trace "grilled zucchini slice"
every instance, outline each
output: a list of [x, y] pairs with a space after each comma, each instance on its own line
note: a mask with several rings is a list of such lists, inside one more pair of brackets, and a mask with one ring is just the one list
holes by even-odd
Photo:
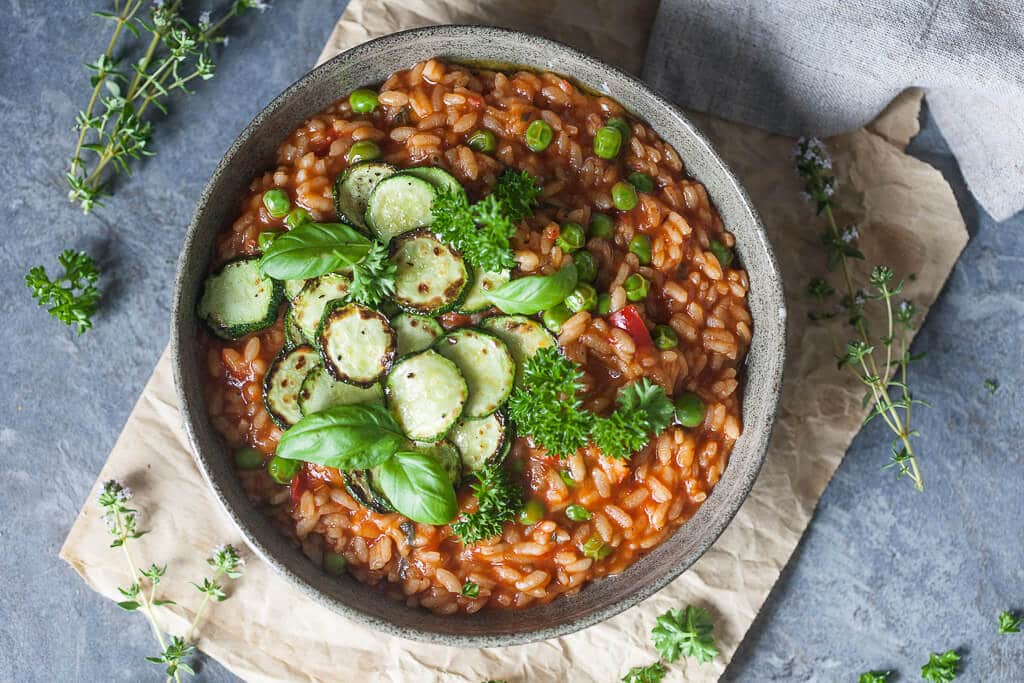
[[427, 231], [423, 230], [404, 235], [395, 242], [390, 259], [397, 267], [394, 299], [404, 310], [423, 315], [435, 316], [453, 309], [461, 300], [468, 286], [469, 279], [467, 267], [461, 255], [443, 243]]
[[461, 416], [468, 396], [466, 381], [454, 363], [433, 350], [428, 350], [400, 359], [391, 370], [385, 384], [386, 401], [390, 411], [410, 439], [423, 442], [436, 442], [442, 440]]
[[487, 310], [493, 306], [487, 296], [487, 292], [509, 281], [511, 277], [510, 271], [493, 272], [476, 269], [473, 274], [472, 281], [464, 299], [457, 308], [459, 313], [472, 314]]
[[360, 304], [337, 301], [329, 304], [317, 332], [317, 342], [326, 369], [337, 380], [359, 386], [367, 387], [376, 382], [388, 372], [394, 360], [397, 346], [396, 334], [382, 314]]
[[365, 224], [385, 245], [393, 238], [414, 229], [429, 226], [432, 221], [431, 206], [436, 189], [430, 182], [408, 174], [397, 174], [384, 179], [378, 183], [369, 196], [365, 216]]
[[297, 328], [308, 343], [316, 343], [317, 330], [327, 305], [333, 301], [347, 299], [350, 281], [347, 277], [337, 274], [327, 274], [309, 281], [294, 301], [292, 305], [292, 313]]
[[556, 344], [554, 337], [537, 322], [524, 316], [515, 315], [511, 316], [495, 316], [487, 318], [480, 322], [480, 327], [504, 341], [516, 364], [515, 385], [521, 384], [523, 363], [539, 349]]
[[391, 324], [397, 335], [397, 355], [400, 357], [427, 349], [443, 334], [443, 329], [439, 323], [431, 318], [403, 312], [391, 319]]
[[378, 183], [396, 172], [395, 167], [383, 162], [369, 161], [353, 165], [340, 174], [334, 183], [334, 205], [338, 219], [351, 224], [365, 231], [367, 227], [364, 218], [369, 197]]
[[379, 382], [365, 388], [335, 380], [325, 369], [317, 368], [306, 375], [298, 394], [298, 403], [301, 414], [305, 416], [336, 406], [372, 402], [383, 401], [383, 388]]
[[261, 274], [259, 267], [259, 256], [253, 256], [229, 262], [206, 279], [202, 296], [197, 307], [198, 316], [203, 320], [213, 334], [224, 339], [236, 339], [272, 326], [276, 322], [278, 310], [283, 295], [280, 283]]
[[442, 189], [465, 194], [465, 189], [454, 176], [442, 168], [431, 166], [418, 167], [406, 168], [399, 173], [403, 174], [407, 174], [424, 180], [432, 184], [436, 189]]
[[457, 446], [461, 457], [464, 475], [468, 475], [479, 470], [488, 465], [500, 463], [507, 452], [507, 445], [512, 442], [510, 428], [502, 412], [498, 411], [486, 417], [460, 420], [449, 434], [449, 440]]
[[299, 394], [305, 378], [313, 369], [319, 369], [321, 360], [317, 351], [311, 345], [302, 345], [290, 350], [282, 351], [271, 366], [264, 379], [264, 402], [269, 415], [280, 428], [286, 429], [302, 419], [299, 403]]
[[308, 280], [304, 279], [289, 279], [283, 281], [283, 286], [284, 296], [290, 301], [295, 299], [304, 287]]
[[292, 348], [307, 343], [307, 341], [297, 326], [294, 319], [294, 310], [290, 305], [284, 313], [283, 328], [286, 348]]
[[496, 336], [471, 328], [462, 328], [450, 332], [436, 341], [434, 347], [437, 352], [454, 362], [465, 379], [468, 387], [468, 397], [464, 410], [464, 417], [475, 418], [485, 417], [495, 412], [508, 398], [513, 388], [516, 365], [506, 345]]
[[342, 477], [344, 485], [349, 494], [361, 505], [375, 512], [382, 513], [392, 512], [393, 508], [387, 498], [375, 487], [371, 483], [370, 470], [354, 470], [342, 472]]

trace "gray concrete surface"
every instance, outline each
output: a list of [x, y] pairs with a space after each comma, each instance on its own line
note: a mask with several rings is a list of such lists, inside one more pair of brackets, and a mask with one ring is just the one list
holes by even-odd
[[[93, 594], [57, 556], [58, 549], [166, 340], [173, 269], [182, 234], [201, 186], [235, 134], [265, 103], [311, 65], [345, 2], [279, 1], [267, 14], [247, 16], [231, 28], [232, 42], [219, 58], [217, 77], [188, 99], [174, 98], [170, 115], [157, 124], [153, 145], [159, 155], [137, 167], [137, 176], [121, 185], [107, 207], [86, 218], [64, 201], [63, 172], [74, 139], [69, 127], [87, 91], [81, 62], [92, 58], [107, 38], [99, 22], [85, 15], [94, 2], [8, 2], [0, 10], [6, 39], [0, 44], [0, 121], [3, 125], [0, 202], [8, 224], [0, 250], [0, 339], [7, 389], [0, 397], [0, 475], [7, 486], [0, 499], [0, 681], [159, 681], [159, 672], [141, 658], [156, 651], [143, 621]], [[880, 471], [888, 437], [878, 424], [860, 433], [823, 498], [807, 535], [726, 675], [727, 680], [851, 680], [868, 668], [893, 668], [910, 682], [930, 651], [958, 648], [964, 655], [962, 681], [1024, 680], [1024, 636], [997, 637], [994, 617], [1001, 608], [1024, 610], [1024, 472], [1020, 346], [1024, 325], [1024, 214], [997, 225], [972, 201], [938, 131], [925, 114], [923, 131], [910, 149], [944, 171], [957, 193], [972, 237], [914, 348], [929, 354], [914, 372], [918, 393], [936, 405], [918, 416], [928, 489], [920, 496]], [[102, 308], [93, 331], [78, 339], [34, 306], [22, 281], [27, 268], [42, 262], [51, 267], [63, 247], [84, 248], [96, 255], [104, 272]], [[198, 681], [236, 680], [216, 663], [200, 657]], [[981, 384], [986, 377], [998, 377], [1002, 387], [990, 398]], [[625, 672], [608, 672], [610, 682]]]

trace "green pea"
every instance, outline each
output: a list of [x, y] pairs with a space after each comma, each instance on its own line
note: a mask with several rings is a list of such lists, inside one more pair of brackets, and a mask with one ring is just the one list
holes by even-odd
[[361, 114], [371, 113], [378, 107], [378, 98], [375, 91], [368, 89], [357, 89], [352, 92], [349, 97], [349, 104], [353, 112]]
[[560, 228], [556, 243], [564, 253], [571, 253], [576, 251], [582, 247], [585, 243], [586, 237], [583, 229], [578, 223], [567, 223]]
[[308, 211], [300, 207], [291, 210], [284, 220], [286, 226], [290, 229], [294, 229], [303, 223], [310, 222], [312, 219]]
[[583, 544], [581, 549], [585, 557], [597, 560], [602, 560], [612, 553], [613, 548], [607, 544], [603, 542], [599, 536], [594, 535]]
[[573, 255], [573, 261], [577, 269], [577, 273], [578, 281], [589, 283], [593, 282], [596, 278], [597, 274], [597, 267], [595, 259], [591, 252], [583, 250]]
[[277, 231], [265, 231], [258, 234], [258, 245], [261, 252], [266, 252], [274, 241], [281, 233]]
[[597, 307], [597, 313], [600, 315], [606, 315], [610, 312], [611, 302], [611, 298], [609, 294], [605, 293], [598, 296]]
[[576, 487], [576, 482], [572, 475], [572, 473], [566, 470], [559, 470], [559, 475], [562, 481], [566, 487], [571, 488]]
[[680, 395], [675, 401], [676, 413], [676, 419], [679, 424], [686, 427], [698, 427], [703, 423], [705, 412], [705, 402], [696, 394], [691, 392], [687, 392]]
[[639, 172], [632, 172], [627, 178], [628, 182], [639, 192], [649, 193], [653, 192], [655, 186], [652, 178], [646, 174]]
[[523, 525], [528, 526], [535, 524], [541, 520], [546, 513], [546, 509], [543, 503], [535, 499], [529, 499], [525, 504], [519, 515], [519, 523]]
[[257, 469], [263, 466], [263, 454], [257, 449], [250, 447], [243, 447], [236, 450], [234, 454], [235, 462], [238, 469], [247, 470]]
[[286, 191], [279, 188], [274, 188], [263, 193], [263, 203], [270, 215], [274, 218], [284, 218], [288, 213], [291, 208], [291, 203]]
[[351, 165], [363, 161], [378, 159], [381, 155], [381, 151], [378, 145], [374, 142], [370, 140], [362, 140], [353, 144], [346, 156], [346, 160]]
[[614, 235], [615, 227], [615, 220], [603, 213], [594, 213], [591, 218], [589, 227], [591, 236], [594, 237], [610, 239]]
[[678, 344], [678, 336], [672, 328], [666, 325], [656, 325], [652, 333], [652, 339], [655, 346], [659, 349], [666, 350], [675, 348]]
[[641, 275], [634, 273], [626, 278], [623, 284], [627, 297], [631, 301], [641, 301], [645, 299], [649, 292], [649, 282]]
[[611, 190], [612, 200], [615, 207], [621, 211], [628, 211], [634, 208], [637, 204], [638, 200], [636, 192], [633, 186], [625, 182], [619, 181], [614, 184]]
[[594, 152], [598, 157], [608, 160], [614, 159], [619, 153], [623, 139], [622, 133], [614, 127], [604, 126], [597, 131], [594, 138], [593, 145]]
[[559, 304], [543, 312], [542, 320], [546, 328], [554, 334], [560, 334], [562, 325], [573, 315], [564, 304]]
[[570, 504], [565, 511], [566, 515], [570, 520], [580, 522], [589, 520], [592, 518], [592, 514], [585, 508], [577, 504]]
[[608, 127], [614, 128], [620, 132], [623, 141], [628, 140], [631, 134], [631, 129], [627, 121], [621, 117], [610, 117], [605, 125]]
[[347, 569], [347, 559], [341, 553], [333, 552], [325, 552], [323, 558], [323, 568], [326, 573], [332, 576], [339, 576], [345, 573]]
[[564, 304], [568, 309], [574, 313], [595, 308], [597, 301], [597, 293], [593, 286], [586, 284], [579, 284], [565, 299]]
[[267, 470], [271, 478], [278, 484], [287, 485], [298, 473], [301, 466], [301, 461], [282, 458], [278, 456], [274, 456], [267, 464]]
[[550, 144], [553, 138], [553, 131], [550, 125], [541, 119], [536, 119], [528, 127], [526, 133], [526, 144], [528, 148], [535, 152], [540, 152], [546, 149]]
[[726, 268], [732, 263], [734, 257], [732, 250], [728, 248], [720, 242], [716, 240], [710, 240], [710, 249], [720, 263], [721, 267]]
[[652, 246], [650, 238], [646, 235], [638, 233], [631, 240], [628, 246], [628, 250], [637, 256], [638, 260], [641, 265], [646, 265], [650, 264], [652, 257]]
[[467, 145], [473, 150], [484, 153], [490, 153], [495, 151], [497, 144], [497, 140], [495, 135], [492, 131], [484, 129], [479, 129], [469, 136], [467, 140]]

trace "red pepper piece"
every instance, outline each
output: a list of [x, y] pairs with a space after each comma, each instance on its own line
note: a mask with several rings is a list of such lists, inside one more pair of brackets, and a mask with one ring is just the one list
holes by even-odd
[[653, 341], [639, 312], [632, 303], [607, 316], [607, 321], [615, 327], [627, 332], [633, 340], [638, 349], [653, 349]]

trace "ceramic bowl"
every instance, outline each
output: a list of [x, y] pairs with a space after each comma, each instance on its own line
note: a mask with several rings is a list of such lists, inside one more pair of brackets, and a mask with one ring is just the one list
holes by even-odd
[[[438, 26], [388, 35], [348, 50], [310, 72], [272, 101], [240, 134], [215, 169], [200, 198], [185, 239], [176, 277], [172, 327], [174, 373], [180, 405], [196, 460], [225, 513], [233, 520], [253, 551], [311, 599], [354, 620], [396, 636], [457, 646], [480, 647], [518, 644], [552, 638], [596, 624], [644, 600], [685, 571], [716, 541], [749, 493], [762, 464], [774, 419], [783, 364], [785, 315], [780, 273], [758, 216], [741, 186], [708, 142], [681, 111], [632, 76], [562, 44], [520, 32], [477, 26]], [[690, 174], [703, 183], [736, 241], [736, 251], [750, 278], [749, 301], [755, 330], [745, 365], [742, 409], [744, 428], [721, 480], [698, 512], [668, 539], [621, 574], [589, 583], [580, 593], [523, 611], [491, 610], [468, 616], [440, 616], [384, 598], [379, 592], [348, 578], [331, 578], [315, 566], [246, 499], [222, 441], [208, 419], [200, 381], [201, 362], [194, 341], [197, 329], [195, 307], [216, 234], [232, 219], [253, 175], [273, 167], [275, 149], [296, 126], [356, 87], [383, 82], [391, 73], [432, 57], [471, 63], [502, 63], [562, 73], [591, 90], [612, 97], [653, 128], [680, 153]]]

